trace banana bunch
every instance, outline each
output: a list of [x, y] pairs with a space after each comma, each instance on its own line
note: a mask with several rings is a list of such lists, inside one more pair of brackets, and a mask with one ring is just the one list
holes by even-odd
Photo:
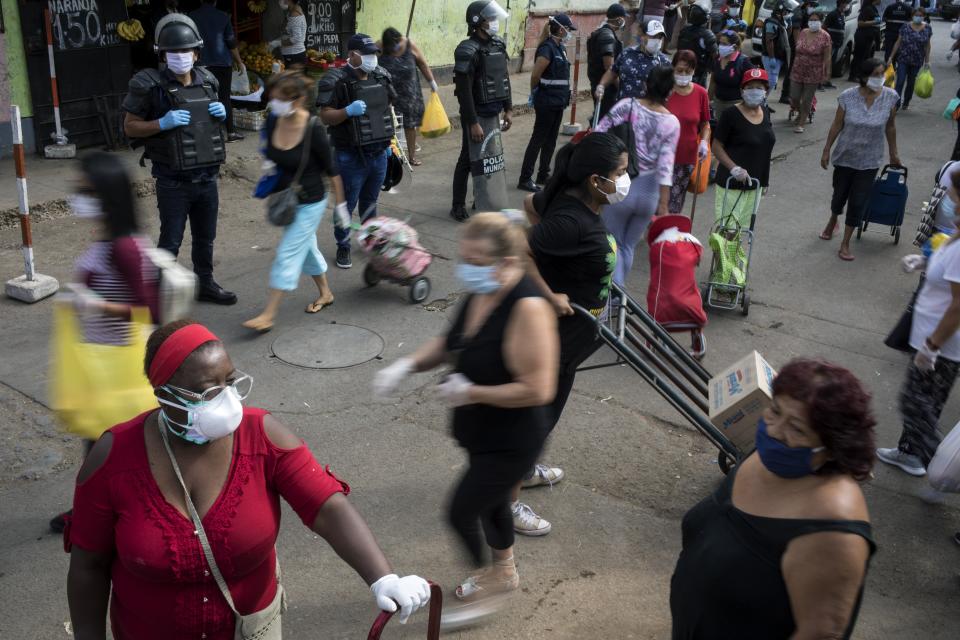
[[267, 6], [267, 0], [248, 0], [247, 6], [250, 11], [255, 14], [261, 14], [266, 10]]
[[135, 19], [129, 19], [119, 23], [117, 27], [117, 32], [119, 36], [125, 40], [132, 42], [138, 41], [145, 37], [145, 31], [139, 20]]

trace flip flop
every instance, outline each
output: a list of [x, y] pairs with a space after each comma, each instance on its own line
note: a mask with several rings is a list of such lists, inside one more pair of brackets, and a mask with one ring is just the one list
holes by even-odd
[[417, 159], [410, 161], [411, 166], [420, 166], [423, 164], [421, 160]]
[[826, 231], [819, 233], [819, 239], [827, 241], [831, 240], [833, 235], [837, 232], [839, 227], [839, 223], [836, 223], [831, 231], [828, 234]]
[[[319, 303], [315, 302], [311, 303], [305, 308], [305, 312], [309, 314], [313, 314], [318, 313], [325, 308], [331, 306], [335, 300], [331, 300], [330, 302], [324, 303]], [[312, 310], [311, 307], [313, 307], [318, 304], [317, 308]]]
[[259, 334], [263, 334], [267, 333], [272, 330], [274, 325], [272, 322], [266, 325], [255, 326], [249, 323], [252, 321], [247, 321], [241, 324], [246, 328], [254, 331]]
[[842, 251], [838, 251], [838, 256], [841, 260], [846, 261], [853, 261], [855, 260], [855, 256], [849, 254], [845, 255]]

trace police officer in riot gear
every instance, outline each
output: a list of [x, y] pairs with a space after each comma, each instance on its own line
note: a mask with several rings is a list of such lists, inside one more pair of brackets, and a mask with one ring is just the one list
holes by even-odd
[[[461, 117], [462, 145], [454, 174], [451, 216], [458, 221], [466, 220], [468, 216], [465, 206], [468, 177], [471, 173], [471, 160], [480, 161], [471, 157], [471, 143], [478, 146], [497, 129], [501, 112], [503, 120], [501, 131], [508, 131], [512, 125], [512, 102], [506, 45], [498, 36], [501, 21], [508, 19], [508, 14], [493, 0], [476, 0], [468, 5], [466, 15], [469, 37], [458, 45], [455, 51], [454, 79]], [[480, 196], [478, 206], [486, 206], [487, 198]], [[475, 197], [484, 195], [477, 187], [475, 172]], [[497, 171], [502, 174], [502, 156]], [[480, 183], [486, 185], [486, 179]]]
[[[524, 155], [519, 180], [518, 189], [534, 192], [539, 191], [538, 185], [545, 185], [549, 178], [550, 167], [565, 109], [571, 102], [570, 65], [564, 44], [572, 40], [576, 28], [568, 16], [562, 13], [549, 17], [546, 27], [547, 36], [537, 49], [530, 80], [531, 88], [531, 98], [535, 112], [535, 121], [532, 134]], [[532, 180], [534, 168], [538, 154], [540, 159], [536, 183]]]
[[172, 13], [161, 18], [155, 29], [155, 49], [166, 66], [166, 70], [144, 69], [132, 78], [121, 107], [124, 112], [124, 132], [134, 140], [134, 147], [144, 147], [144, 157], [151, 160], [161, 225], [158, 246], [177, 256], [188, 219], [191, 227], [193, 267], [199, 281], [198, 300], [230, 305], [238, 301], [235, 294], [222, 288], [213, 278], [213, 246], [216, 235], [219, 201], [217, 181], [220, 166], [225, 160], [225, 105], [218, 101], [218, 82], [211, 72], [196, 65], [203, 42], [195, 23], [184, 14]]
[[[330, 69], [317, 84], [317, 104], [322, 122], [328, 125], [343, 183], [348, 211], [351, 217], [355, 208], [361, 222], [377, 215], [376, 206], [387, 171], [390, 142], [394, 135], [392, 104], [397, 97], [389, 73], [378, 64], [379, 47], [371, 37], [358, 32], [349, 39], [347, 66], [337, 69]], [[352, 267], [349, 229], [335, 222], [334, 234], [337, 242], [337, 266], [346, 269]]]
[[606, 22], [592, 32], [587, 41], [587, 56], [588, 78], [590, 82], [595, 111], [599, 108], [599, 116], [603, 117], [616, 102], [617, 91], [604, 92], [602, 99], [598, 101], [596, 97], [596, 89], [606, 71], [610, 69], [623, 50], [623, 44], [617, 34], [625, 28], [626, 22], [626, 11], [622, 4], [611, 4], [606, 13]]

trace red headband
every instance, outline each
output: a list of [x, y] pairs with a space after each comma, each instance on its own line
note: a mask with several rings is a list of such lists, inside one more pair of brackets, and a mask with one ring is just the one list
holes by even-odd
[[219, 338], [202, 325], [198, 324], [191, 324], [179, 329], [164, 341], [157, 351], [150, 365], [148, 377], [152, 386], [156, 388], [166, 384], [178, 369], [186, 358], [202, 345], [211, 341], [219, 341]]

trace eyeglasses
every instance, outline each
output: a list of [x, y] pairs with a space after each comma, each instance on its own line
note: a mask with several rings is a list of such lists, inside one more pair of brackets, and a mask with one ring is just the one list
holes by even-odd
[[197, 402], [204, 403], [214, 400], [225, 388], [232, 387], [239, 397], [241, 401], [247, 398], [252, 390], [253, 380], [251, 376], [236, 369], [233, 376], [233, 380], [228, 380], [228, 385], [223, 385], [211, 387], [200, 393], [170, 385], [166, 386], [186, 399]]

